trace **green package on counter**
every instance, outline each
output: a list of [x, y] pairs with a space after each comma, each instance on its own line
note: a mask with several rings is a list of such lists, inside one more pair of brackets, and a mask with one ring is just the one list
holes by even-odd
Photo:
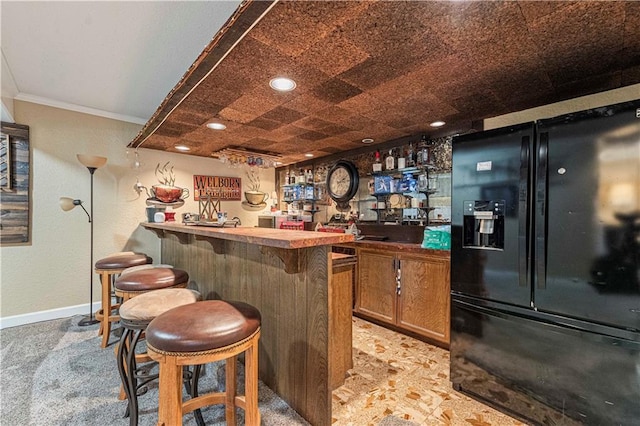
[[451, 244], [451, 229], [450, 225], [443, 225], [439, 226], [429, 226], [425, 227], [424, 234], [424, 238], [421, 247], [427, 249], [446, 250], [450, 250]]

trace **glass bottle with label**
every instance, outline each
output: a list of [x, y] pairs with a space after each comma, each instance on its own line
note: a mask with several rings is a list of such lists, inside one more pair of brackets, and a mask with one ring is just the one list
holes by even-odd
[[376, 150], [375, 155], [375, 160], [373, 164], [373, 172], [380, 172], [382, 171], [382, 167], [381, 158], [379, 150]]
[[389, 155], [387, 156], [385, 160], [386, 166], [386, 170], [393, 170], [395, 167], [395, 160], [392, 149], [389, 150]]
[[423, 135], [421, 140], [418, 145], [417, 162], [419, 166], [421, 166], [429, 164], [430, 157], [429, 154], [429, 145], [425, 135]]
[[416, 158], [414, 148], [412, 143], [410, 143], [407, 150], [406, 163], [406, 167], [414, 167], [416, 164]]

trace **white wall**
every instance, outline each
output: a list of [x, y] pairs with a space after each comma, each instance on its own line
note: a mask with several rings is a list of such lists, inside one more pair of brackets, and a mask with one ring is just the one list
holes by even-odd
[[[96, 170], [94, 178], [94, 260], [113, 252], [125, 250], [144, 251], [159, 262], [159, 240], [155, 234], [140, 227], [139, 223], [145, 220], [146, 195], [138, 196], [133, 189], [137, 172], [132, 168], [133, 156], [125, 147], [140, 130], [140, 125], [19, 101], [15, 101], [15, 122], [30, 126], [32, 191], [31, 196], [32, 222], [31, 245], [0, 247], [0, 328], [33, 321], [89, 312], [90, 229], [86, 214], [79, 208], [64, 213], [59, 207], [58, 200], [62, 195], [81, 199], [89, 211], [90, 206], [90, 173], [75, 159], [78, 153], [104, 156], [108, 158], [107, 166]], [[171, 161], [175, 169], [176, 185], [187, 187], [193, 192], [193, 174], [239, 176], [246, 183], [245, 169], [232, 169], [213, 159], [141, 149], [139, 153], [143, 164], [139, 176], [141, 183], [149, 187], [157, 182], [154, 172], [156, 164]], [[250, 210], [239, 201], [228, 201], [221, 204], [231, 217], [238, 216], [244, 226], [255, 226], [262, 211]], [[274, 170], [261, 170], [262, 190], [269, 193], [274, 189]], [[177, 217], [184, 212], [198, 212], [198, 205], [191, 196], [182, 208], [176, 209]], [[98, 276], [94, 276], [94, 303], [100, 300]]]

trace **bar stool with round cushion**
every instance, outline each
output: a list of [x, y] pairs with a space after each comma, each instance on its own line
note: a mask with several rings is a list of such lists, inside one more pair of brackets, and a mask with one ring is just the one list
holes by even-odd
[[[166, 288], [145, 293], [123, 302], [120, 308], [120, 319], [123, 329], [123, 333], [118, 346], [117, 363], [122, 383], [128, 403], [127, 411], [130, 418], [130, 426], [138, 425], [138, 390], [157, 377], [157, 375], [150, 375], [138, 370], [138, 363], [152, 361], [143, 354], [136, 354], [136, 347], [149, 323], [160, 314], [176, 307], [197, 302], [202, 299], [200, 293], [194, 290], [182, 288]], [[192, 395], [197, 395], [197, 381], [187, 389]], [[203, 424], [201, 416], [197, 416], [198, 423]]]
[[[226, 424], [235, 425], [236, 406], [245, 410], [245, 424], [249, 426], [258, 426], [260, 422], [260, 414], [258, 408], [258, 344], [261, 327], [260, 311], [247, 303], [217, 300], [208, 300], [174, 308], [159, 315], [148, 325], [146, 333], [148, 355], [159, 363], [159, 393], [158, 426], [182, 426], [182, 416], [194, 410], [208, 405], [225, 404]], [[226, 383], [224, 392], [211, 392], [182, 402], [182, 367], [219, 361], [226, 360]], [[237, 355], [245, 353], [245, 394], [241, 396], [236, 395]]]
[[[186, 288], [189, 281], [189, 275], [183, 270], [171, 268], [171, 265], [160, 265], [146, 264], [144, 265], [131, 267], [123, 271], [115, 281], [114, 286], [114, 292], [116, 297], [120, 299], [123, 303], [136, 296], [156, 290], [168, 288]], [[120, 393], [120, 399], [124, 399], [126, 396], [123, 388]], [[116, 357], [119, 348], [115, 347]]]
[[101, 259], [95, 263], [95, 272], [100, 275], [102, 290], [102, 306], [96, 313], [96, 319], [100, 321], [100, 326], [99, 335], [102, 335], [101, 347], [104, 348], [107, 346], [111, 328], [111, 323], [120, 320], [117, 314], [118, 304], [112, 304], [111, 301], [112, 282], [115, 276], [122, 273], [127, 268], [151, 263], [152, 259], [143, 253], [127, 252], [118, 252]]
[[166, 288], [186, 288], [189, 282], [189, 276], [187, 272], [183, 270], [173, 268], [168, 265], [142, 265], [144, 266], [135, 267], [125, 271], [116, 279], [114, 286], [115, 296], [122, 298], [122, 303], [138, 295], [151, 291]]

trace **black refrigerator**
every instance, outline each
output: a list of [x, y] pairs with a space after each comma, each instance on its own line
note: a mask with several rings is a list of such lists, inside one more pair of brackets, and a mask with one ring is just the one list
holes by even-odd
[[637, 100], [510, 127], [455, 137], [453, 141], [451, 283], [451, 380], [454, 388], [531, 424], [558, 425], [640, 425], [640, 100]]

